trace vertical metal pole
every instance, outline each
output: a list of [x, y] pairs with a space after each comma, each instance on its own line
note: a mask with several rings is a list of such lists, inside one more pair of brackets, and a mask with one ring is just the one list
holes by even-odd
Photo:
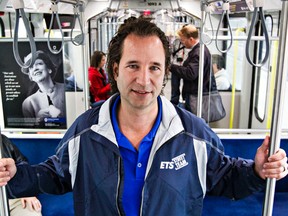
[[[281, 24], [280, 32], [279, 47], [280, 47], [278, 55], [279, 62], [278, 62], [276, 83], [275, 84], [275, 94], [274, 98], [273, 111], [272, 124], [270, 132], [270, 141], [271, 139], [269, 154], [270, 155], [274, 154], [280, 147], [280, 140], [282, 125], [282, 116], [284, 105], [285, 89], [285, 85], [287, 81], [288, 63], [287, 64], [288, 54], [288, 38], [287, 34], [288, 28], [287, 29], [288, 23], [288, 0], [283, 0], [282, 6]], [[264, 203], [262, 215], [265, 216], [271, 216], [272, 214], [274, 199], [275, 191], [276, 179], [267, 179], [266, 184], [265, 198]]]
[[[5, 186], [1, 186], [0, 189], [0, 216], [8, 216], [10, 215], [9, 211], [8, 198], [7, 200], [6, 188]], [[2, 158], [2, 145], [3, 145], [2, 141], [1, 130], [0, 131], [0, 158]]]
[[205, 4], [202, 0], [200, 4], [201, 10], [201, 19], [200, 34], [199, 38], [200, 48], [199, 59], [199, 63], [198, 82], [198, 92], [197, 111], [197, 116], [200, 117], [202, 116], [202, 101], [203, 83], [203, 77], [204, 59], [204, 44], [202, 40], [203, 30], [203, 24], [205, 8]]
[[83, 90], [84, 92], [84, 100], [85, 110], [88, 110], [90, 106], [89, 99], [89, 90], [88, 71], [88, 65], [87, 61], [89, 52], [88, 46], [89, 46], [88, 34], [87, 34], [88, 32], [86, 23], [84, 15], [84, 5], [81, 5], [80, 15], [80, 19], [82, 23], [83, 30], [84, 44], [83, 42], [82, 47], [83, 59], [82, 57], [83, 62], [84, 80]]

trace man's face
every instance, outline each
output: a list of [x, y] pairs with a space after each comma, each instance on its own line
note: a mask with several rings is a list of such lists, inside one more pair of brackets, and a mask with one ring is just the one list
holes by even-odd
[[218, 71], [217, 64], [213, 63], [212, 66], [213, 73], [216, 74]]
[[179, 37], [181, 42], [185, 47], [185, 48], [189, 49], [192, 48], [195, 43], [194, 42], [193, 38], [192, 37], [188, 38], [182, 35]]
[[40, 82], [44, 80], [46, 78], [50, 76], [50, 73], [52, 73], [52, 70], [48, 69], [46, 65], [42, 59], [36, 59], [36, 60], [32, 67], [29, 68], [29, 76], [32, 81], [36, 82]]
[[162, 42], [157, 36], [150, 36], [142, 37], [131, 34], [124, 41], [122, 55], [119, 65], [115, 63], [114, 66], [114, 75], [121, 97], [121, 104], [132, 107], [134, 109], [144, 109], [148, 107], [157, 107], [157, 98], [161, 91], [163, 83], [165, 71], [165, 54]]

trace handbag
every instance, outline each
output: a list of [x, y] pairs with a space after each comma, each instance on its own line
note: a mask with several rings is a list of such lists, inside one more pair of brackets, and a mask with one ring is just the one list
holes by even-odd
[[[201, 116], [207, 123], [217, 121], [222, 119], [226, 116], [226, 112], [222, 102], [222, 100], [221, 96], [217, 90], [215, 91], [203, 93], [202, 100], [202, 114]], [[188, 104], [189, 108], [192, 113], [197, 114], [197, 110], [198, 96], [196, 95], [191, 95], [193, 94], [189, 95], [189, 100]]]

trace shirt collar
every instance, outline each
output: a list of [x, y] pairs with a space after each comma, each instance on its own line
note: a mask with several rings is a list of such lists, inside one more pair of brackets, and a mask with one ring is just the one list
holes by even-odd
[[[158, 107], [158, 112], [155, 123], [149, 133], [144, 137], [142, 141], [152, 141], [156, 134], [158, 128], [161, 122], [162, 118], [162, 102], [160, 98], [160, 96], [159, 95], [157, 99]], [[112, 106], [111, 118], [114, 131], [116, 136], [116, 140], [118, 140], [122, 138], [124, 136], [120, 130], [117, 119], [117, 107], [120, 102], [120, 95], [118, 95]], [[121, 146], [121, 143], [118, 143], [119, 146]]]

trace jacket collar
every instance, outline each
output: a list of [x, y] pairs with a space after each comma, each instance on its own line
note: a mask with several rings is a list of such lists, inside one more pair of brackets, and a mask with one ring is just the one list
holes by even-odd
[[[180, 119], [173, 104], [169, 100], [163, 96], [160, 96], [162, 103], [162, 120], [159, 127], [155, 137], [153, 146], [151, 151], [155, 151], [160, 147], [168, 140], [180, 132], [184, 130], [184, 128]], [[114, 95], [104, 102], [100, 109], [99, 114], [99, 119], [98, 124], [92, 125], [91, 129], [97, 133], [105, 137], [113, 143], [118, 146], [113, 128], [111, 118], [110, 119], [111, 112], [111, 108], [118, 94], [114, 94]]]

